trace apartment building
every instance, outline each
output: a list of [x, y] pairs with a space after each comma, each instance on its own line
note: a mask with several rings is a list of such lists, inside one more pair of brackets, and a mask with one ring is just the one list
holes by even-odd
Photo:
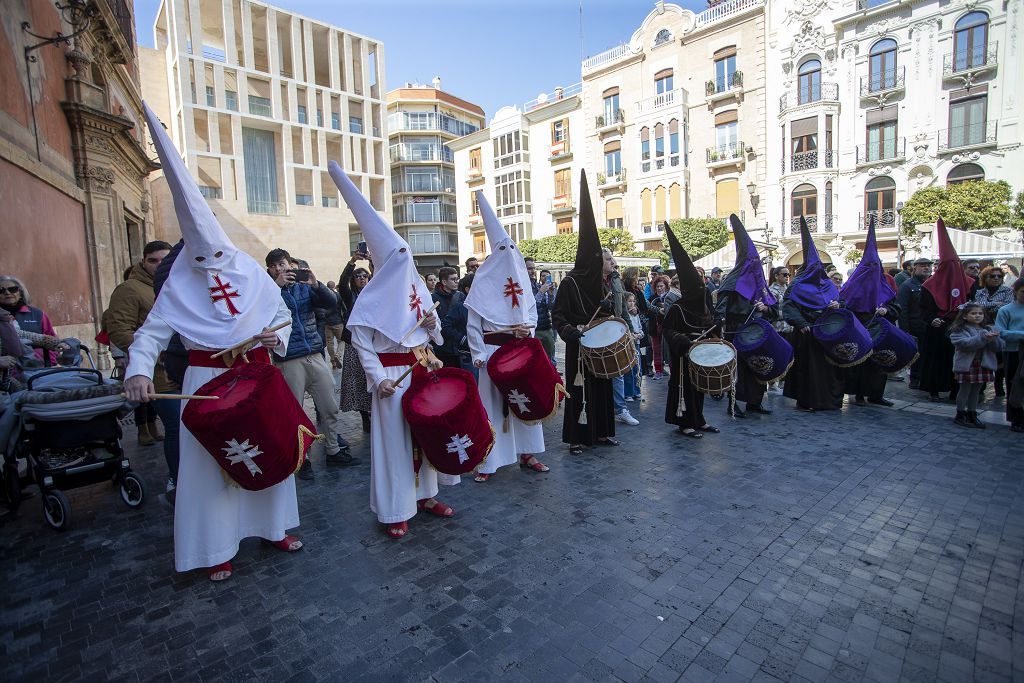
[[594, 206], [600, 225], [630, 229], [643, 249], [662, 249], [662, 222], [685, 217], [727, 217], [730, 213], [745, 214], [748, 208], [756, 210], [765, 178], [765, 0], [729, 0], [697, 14], [673, 4], [658, 2], [626, 43], [582, 61], [583, 103], [586, 139], [586, 167], [595, 173], [599, 199]]
[[[389, 161], [385, 145], [384, 56], [381, 42], [253, 0], [164, 0], [154, 24], [155, 50], [142, 50], [143, 94], [166, 126], [229, 236], [241, 248], [260, 260], [271, 248], [282, 247], [309, 262], [319, 278], [335, 279], [362, 235], [326, 171], [329, 159], [341, 164], [378, 210], [391, 217]], [[154, 181], [154, 207], [160, 234], [172, 242], [179, 234], [165, 183]]]
[[408, 241], [418, 268], [424, 272], [436, 272], [439, 267], [459, 263], [459, 240], [456, 205], [457, 187], [453, 152], [447, 144], [454, 139], [474, 133], [482, 128], [485, 122], [484, 112], [480, 107], [441, 90], [440, 78], [435, 78], [431, 86], [407, 83], [402, 87], [387, 93], [387, 120], [393, 204], [394, 227]]
[[778, 237], [784, 259], [799, 261], [799, 217], [805, 217], [824, 256], [841, 263], [852, 250], [862, 248], [868, 221], [875, 217], [883, 260], [896, 262], [899, 207], [918, 189], [980, 179], [1007, 180], [1016, 191], [1024, 188], [1024, 158], [1018, 93], [1024, 92], [1024, 71], [1017, 37], [1024, 28], [1024, 8], [1020, 2], [1003, 3], [990, 0], [907, 2], [896, 0], [843, 0], [839, 2], [772, 1], [769, 16], [767, 63], [781, 65], [767, 73], [773, 131], [768, 146], [771, 186], [766, 188], [768, 230]]
[[458, 224], [465, 227], [459, 233], [459, 252], [463, 260], [470, 256], [485, 257], [489, 249], [475, 194], [479, 189], [485, 193], [509, 234], [517, 241], [575, 232], [578, 209], [578, 179], [584, 160], [584, 123], [580, 96], [581, 84], [559, 87], [523, 105], [503, 107], [491, 118], [488, 127], [449, 143], [454, 154]]

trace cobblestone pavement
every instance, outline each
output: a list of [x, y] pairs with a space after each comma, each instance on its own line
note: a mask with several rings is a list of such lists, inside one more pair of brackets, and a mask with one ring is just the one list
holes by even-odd
[[[945, 680], [1005, 680], [1024, 678], [1024, 594], [1020, 584], [1024, 542], [1024, 442], [992, 411], [987, 432], [958, 428], [948, 418], [951, 407], [901, 401], [897, 409], [845, 407], [840, 413], [801, 414], [779, 395], [768, 397], [773, 416], [729, 422], [722, 402], [708, 402], [708, 416], [724, 430], [698, 441], [675, 435], [663, 421], [666, 382], [646, 382], [644, 405], [633, 405], [640, 427], [618, 426], [620, 448], [598, 448], [572, 458], [558, 441], [561, 416], [547, 426], [549, 475], [507, 468], [485, 485], [468, 480], [441, 493], [459, 512], [451, 521], [417, 516], [403, 541], [387, 540], [368, 509], [368, 445], [354, 413], [346, 418], [359, 468], [326, 469], [318, 452], [316, 482], [298, 482], [304, 551], [291, 556], [246, 540], [236, 558], [236, 575], [225, 584], [211, 584], [201, 572], [175, 574], [172, 563], [172, 512], [158, 501], [164, 467], [159, 447], [129, 449], [133, 465], [147, 477], [150, 498], [138, 512], [125, 508], [114, 490], [102, 485], [70, 492], [76, 527], [61, 535], [45, 526], [37, 496], [2, 526], [0, 643], [5, 680], [461, 680]], [[889, 390], [895, 398], [914, 399], [899, 383]]]

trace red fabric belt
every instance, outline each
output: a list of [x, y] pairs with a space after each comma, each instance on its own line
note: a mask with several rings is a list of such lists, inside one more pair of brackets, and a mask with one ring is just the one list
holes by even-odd
[[514, 334], [497, 332], [484, 332], [484, 340], [486, 344], [500, 346], [512, 341], [516, 338]]
[[412, 365], [417, 362], [415, 355], [411, 352], [403, 353], [377, 353], [378, 357], [383, 367], [404, 367]]
[[[189, 366], [198, 367], [218, 368], [223, 369], [227, 367], [225, 360], [227, 355], [214, 358], [212, 354], [219, 353], [216, 351], [189, 350]], [[270, 354], [267, 348], [261, 346], [246, 352], [245, 355], [249, 362], [253, 362], [270, 364]], [[243, 364], [247, 362], [240, 356], [235, 359], [234, 365]]]

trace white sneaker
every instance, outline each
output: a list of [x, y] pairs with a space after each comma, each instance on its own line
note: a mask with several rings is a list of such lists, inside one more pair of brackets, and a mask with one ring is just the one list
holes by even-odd
[[634, 398], [632, 397], [627, 397], [623, 400], [626, 402], [634, 402]]
[[628, 411], [625, 410], [615, 416], [615, 420], [618, 422], [634, 426], [639, 425], [639, 421], [632, 417]]

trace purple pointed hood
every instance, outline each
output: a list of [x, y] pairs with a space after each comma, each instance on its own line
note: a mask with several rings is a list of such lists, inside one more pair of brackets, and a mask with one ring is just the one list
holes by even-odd
[[804, 264], [787, 293], [787, 297], [806, 309], [819, 310], [825, 309], [832, 301], [839, 299], [839, 291], [834, 282], [828, 277], [804, 217], [800, 216], [800, 223]]
[[734, 267], [724, 279], [718, 291], [720, 297], [721, 292], [734, 291], [753, 303], [761, 302], [771, 307], [778, 302], [768, 289], [763, 267], [757, 249], [742, 223], [734, 213], [729, 218], [734, 235], [736, 250], [736, 259]]
[[863, 257], [853, 273], [841, 289], [841, 296], [844, 300], [846, 308], [858, 313], [872, 313], [879, 307], [890, 301], [897, 294], [886, 279], [877, 248], [874, 215], [870, 221]]

